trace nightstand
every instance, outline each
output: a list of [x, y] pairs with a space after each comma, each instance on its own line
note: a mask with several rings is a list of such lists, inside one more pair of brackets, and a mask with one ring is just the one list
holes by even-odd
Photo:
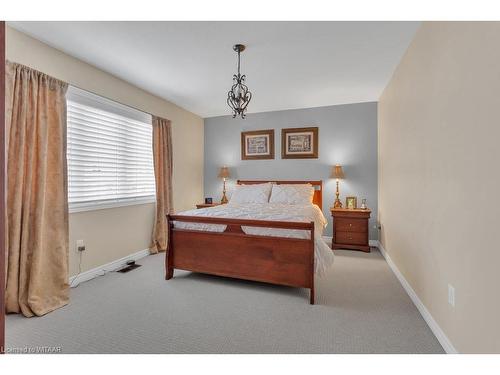
[[214, 207], [220, 205], [220, 203], [210, 203], [212, 204], [207, 203], [203, 203], [201, 204], [196, 204], [196, 208], [199, 209], [203, 208]]
[[331, 208], [331, 212], [333, 220], [333, 230], [332, 249], [343, 249], [358, 250], [366, 252], [370, 252], [369, 239], [369, 221], [371, 210], [367, 209], [343, 209]]

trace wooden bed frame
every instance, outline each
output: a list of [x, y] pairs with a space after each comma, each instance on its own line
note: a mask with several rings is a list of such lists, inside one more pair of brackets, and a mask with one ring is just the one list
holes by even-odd
[[[173, 277], [174, 269], [178, 269], [235, 278], [310, 289], [310, 303], [314, 304], [315, 295], [314, 284], [314, 223], [238, 219], [174, 215], [167, 215], [169, 240], [165, 259], [166, 281]], [[310, 231], [310, 239], [306, 239], [253, 235], [245, 234], [241, 226], [305, 230]], [[315, 188], [313, 202], [321, 208], [322, 204], [322, 181], [273, 181], [237, 180], [237, 184], [255, 184], [269, 182], [280, 184], [311, 184]], [[213, 232], [175, 228], [173, 221], [226, 225], [225, 232]]]

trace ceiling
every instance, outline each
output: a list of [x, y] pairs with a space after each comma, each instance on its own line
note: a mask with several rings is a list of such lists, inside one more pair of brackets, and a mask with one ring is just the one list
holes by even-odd
[[232, 76], [236, 71], [237, 55], [232, 49], [233, 44], [242, 43], [248, 47], [242, 54], [241, 72], [247, 75], [247, 85], [253, 94], [248, 113], [373, 101], [377, 101], [419, 26], [419, 22], [10, 22], [9, 25], [50, 45], [203, 117], [208, 117], [231, 114], [225, 100], [232, 83]]

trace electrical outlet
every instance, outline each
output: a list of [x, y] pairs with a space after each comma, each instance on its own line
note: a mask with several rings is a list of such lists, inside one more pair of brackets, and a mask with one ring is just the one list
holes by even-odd
[[78, 240], [76, 241], [77, 251], [82, 252], [80, 251], [85, 251], [85, 245], [84, 240]]
[[450, 284], [448, 284], [448, 302], [451, 306], [455, 307], [455, 288]]

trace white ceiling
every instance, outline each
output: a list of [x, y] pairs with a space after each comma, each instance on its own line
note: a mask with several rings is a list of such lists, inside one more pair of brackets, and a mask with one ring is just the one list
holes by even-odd
[[9, 22], [11, 26], [65, 52], [203, 117], [231, 114], [226, 99], [236, 68], [236, 54], [232, 49], [233, 44], [242, 43], [248, 46], [242, 54], [241, 72], [247, 75], [247, 84], [253, 96], [248, 109], [249, 113], [350, 103], [377, 101], [419, 26], [419, 22]]

